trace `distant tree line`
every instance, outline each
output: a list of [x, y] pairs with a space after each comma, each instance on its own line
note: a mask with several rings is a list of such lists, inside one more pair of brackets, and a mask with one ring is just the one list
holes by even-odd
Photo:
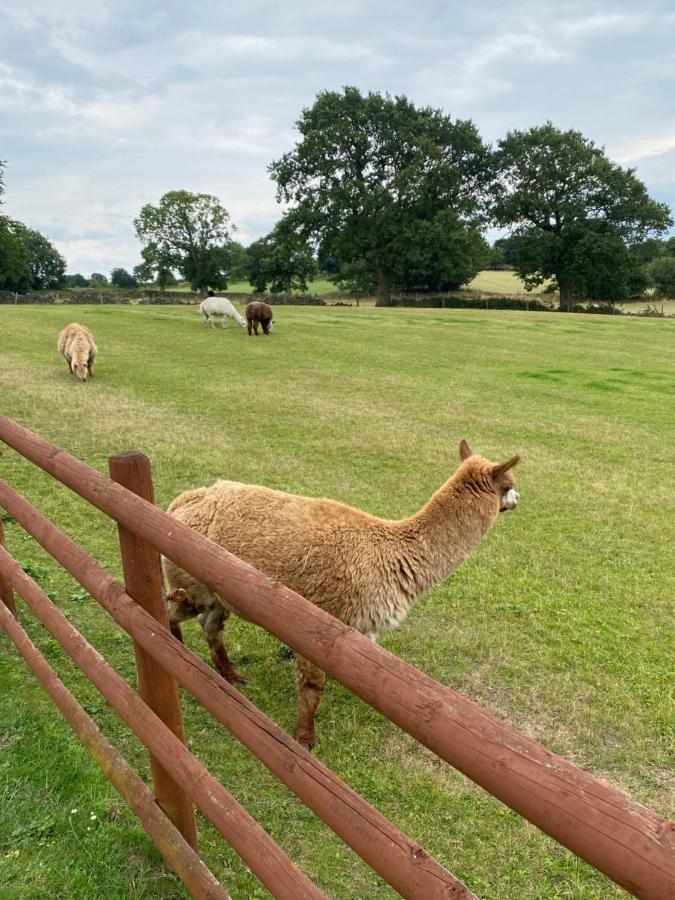
[[[117, 267], [110, 274], [110, 284], [124, 288], [149, 283], [164, 289], [180, 278], [202, 294], [245, 279], [259, 291], [286, 292], [306, 289], [319, 272], [347, 290], [376, 293], [378, 305], [391, 305], [393, 291], [444, 292], [468, 283], [482, 267], [512, 268], [530, 289], [544, 284], [559, 292], [561, 308], [571, 309], [576, 299], [620, 300], [639, 295], [651, 284], [668, 297], [675, 293], [675, 239], [661, 239], [674, 222], [667, 206], [652, 199], [633, 169], [620, 167], [580, 132], [559, 130], [550, 122], [524, 131], [511, 131], [492, 148], [484, 143], [471, 120], [452, 119], [437, 108], [417, 107], [405, 97], [360, 92], [356, 87], [321, 92], [296, 122], [299, 142], [268, 167], [285, 213], [269, 234], [245, 247], [235, 239], [231, 218], [216, 196], [179, 190], [167, 192], [156, 205], [145, 204], [133, 224], [142, 247], [141, 261], [131, 273]], [[36, 259], [46, 256], [36, 233], [5, 219], [0, 239], [0, 261], [9, 258], [2, 242], [22, 247]], [[488, 226], [508, 232], [490, 247], [482, 234]], [[32, 285], [55, 277], [42, 266], [31, 271]], [[94, 272], [88, 282], [104, 286], [109, 279]], [[72, 286], [84, 286], [82, 275], [66, 276]]]
[[[66, 261], [45, 236], [20, 222], [0, 214], [0, 290], [22, 292], [60, 287], [64, 282]], [[4, 174], [5, 162], [0, 159], [0, 207], [4, 191]]]
[[[674, 281], [667, 244], [659, 239], [673, 223], [668, 207], [651, 199], [633, 169], [625, 169], [610, 161], [603, 150], [575, 130], [561, 131], [549, 123], [525, 131], [512, 131], [493, 148], [485, 145], [472, 121], [451, 119], [440, 110], [415, 106], [406, 98], [346, 89], [322, 92], [296, 123], [301, 140], [268, 168], [286, 211], [271, 233], [244, 249], [231, 239], [228, 216], [215, 197], [178, 191], [164, 195], [158, 207], [145, 206], [134, 225], [143, 244], [144, 267], [134, 273], [161, 279], [163, 271], [179, 272], [197, 290], [226, 286], [229, 278], [245, 276], [258, 291], [304, 290], [318, 270], [346, 289], [377, 293], [377, 305], [390, 305], [393, 290], [438, 293], [467, 284], [483, 267], [512, 267], [530, 289], [546, 283], [560, 294], [561, 308], [571, 308], [575, 299], [618, 300], [641, 294], [650, 283], [666, 293]], [[492, 225], [510, 232], [489, 248], [482, 232]]]

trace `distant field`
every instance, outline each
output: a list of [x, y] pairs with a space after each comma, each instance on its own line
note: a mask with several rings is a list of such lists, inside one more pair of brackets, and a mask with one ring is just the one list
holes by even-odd
[[[0, 409], [105, 473], [108, 454], [135, 447], [152, 459], [157, 502], [164, 507], [179, 491], [224, 477], [306, 494], [333, 497], [388, 518], [402, 517], [418, 509], [455, 468], [460, 438], [495, 461], [522, 454], [516, 473], [521, 500], [518, 511], [506, 514], [456, 575], [419, 602], [401, 628], [381, 641], [385, 647], [482, 704], [526, 733], [664, 815], [675, 815], [673, 688], [675, 684], [672, 453], [675, 442], [675, 323], [668, 321], [496, 311], [279, 307], [274, 335], [250, 339], [237, 328], [205, 330], [193, 308], [150, 306], [1, 306]], [[187, 897], [135, 821], [62, 721], [4, 637], [0, 637], [0, 898], [158, 899]], [[485, 900], [622, 898], [625, 893], [440, 761], [342, 688], [330, 682], [318, 717], [319, 757]], [[191, 748], [331, 898], [383, 900], [393, 892], [186, 695], [182, 698]], [[6, 543], [74, 623], [133, 684], [135, 667], [129, 639], [14, 523], [5, 524]], [[119, 577], [116, 526], [5, 448], [0, 473]], [[296, 702], [291, 664], [277, 640], [242, 620], [229, 621], [225, 639], [235, 663], [250, 678], [244, 692], [287, 730], [293, 726]], [[146, 753], [24, 608], [21, 621], [108, 736], [147, 775]], [[96, 377], [86, 386], [73, 381], [55, 348], [58, 331], [75, 316], [93, 329], [100, 351]], [[199, 815], [200, 842], [207, 862], [235, 898], [267, 897], [247, 868]], [[185, 641], [206, 660], [209, 656], [195, 624], [187, 624]]]
[[[479, 273], [467, 286], [471, 289], [502, 293], [506, 294], [523, 293], [525, 289], [522, 281], [513, 272], [501, 271], [490, 271], [486, 270]], [[340, 291], [334, 283], [325, 279], [319, 279], [309, 283], [309, 290], [314, 293], [329, 295]], [[254, 288], [246, 281], [233, 282], [228, 285], [228, 290], [234, 293], [252, 293]], [[180, 284], [168, 290], [189, 290], [189, 284]]]
[[[309, 283], [309, 291], [313, 293], [326, 294], [338, 293], [338, 288], [330, 281], [323, 279], [319, 279]], [[248, 281], [241, 281], [237, 282], [231, 282], [228, 286], [227, 290], [233, 293], [253, 293], [253, 288]], [[190, 286], [186, 283], [182, 283], [167, 289], [174, 291], [190, 291]]]
[[[524, 283], [514, 272], [508, 271], [483, 270], [477, 274], [475, 278], [466, 286], [470, 289], [498, 293], [502, 293], [505, 295], [526, 293]], [[540, 293], [544, 290], [545, 286], [540, 286], [531, 293]]]

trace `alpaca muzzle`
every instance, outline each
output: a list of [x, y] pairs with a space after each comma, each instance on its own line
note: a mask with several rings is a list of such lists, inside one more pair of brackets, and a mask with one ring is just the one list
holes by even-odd
[[514, 509], [517, 507], [520, 494], [512, 488], [510, 488], [503, 497], [500, 507], [500, 511], [504, 511]]

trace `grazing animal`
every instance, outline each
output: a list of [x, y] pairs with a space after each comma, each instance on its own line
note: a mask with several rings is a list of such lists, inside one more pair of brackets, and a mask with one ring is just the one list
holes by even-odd
[[[260, 486], [224, 481], [181, 493], [167, 508], [170, 514], [371, 639], [401, 624], [414, 601], [430, 588], [444, 581], [470, 554], [495, 521], [500, 511], [516, 508], [518, 498], [511, 469], [519, 460], [518, 455], [498, 465], [472, 453], [465, 441], [460, 442], [461, 466], [418, 513], [399, 521], [385, 520], [332, 500], [297, 496]], [[223, 624], [233, 610], [225, 601], [170, 560], [163, 559], [168, 585], [167, 603], [172, 632], [182, 640], [180, 622], [198, 615], [215, 667], [231, 684], [246, 680], [234, 669], [222, 642]], [[326, 673], [309, 661], [296, 655], [299, 706], [294, 738], [310, 750], [316, 741], [314, 720], [324, 689]]]
[[213, 322], [213, 317], [222, 316], [222, 328], [228, 328], [228, 318], [233, 318], [242, 329], [246, 328], [246, 321], [238, 312], [229, 299], [212, 296], [201, 302], [199, 307], [205, 326], [214, 327]]
[[248, 334], [251, 335], [253, 330], [256, 336], [258, 335], [258, 324], [262, 325], [263, 332], [266, 336], [271, 333], [273, 329], [273, 311], [269, 305], [261, 301], [252, 301], [246, 307], [245, 312]]
[[67, 361], [70, 372], [83, 382], [87, 380], [88, 376], [93, 376], [93, 368], [97, 353], [97, 348], [91, 331], [85, 326], [75, 323], [71, 323], [63, 329], [58, 338], [57, 348]]

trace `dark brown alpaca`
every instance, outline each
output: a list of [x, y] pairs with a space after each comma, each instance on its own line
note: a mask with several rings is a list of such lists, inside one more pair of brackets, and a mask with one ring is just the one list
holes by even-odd
[[252, 329], [258, 336], [258, 324], [262, 325], [263, 332], [266, 336], [271, 333], [273, 329], [273, 311], [269, 305], [260, 301], [252, 301], [246, 307], [245, 312], [248, 334], [252, 335]]

